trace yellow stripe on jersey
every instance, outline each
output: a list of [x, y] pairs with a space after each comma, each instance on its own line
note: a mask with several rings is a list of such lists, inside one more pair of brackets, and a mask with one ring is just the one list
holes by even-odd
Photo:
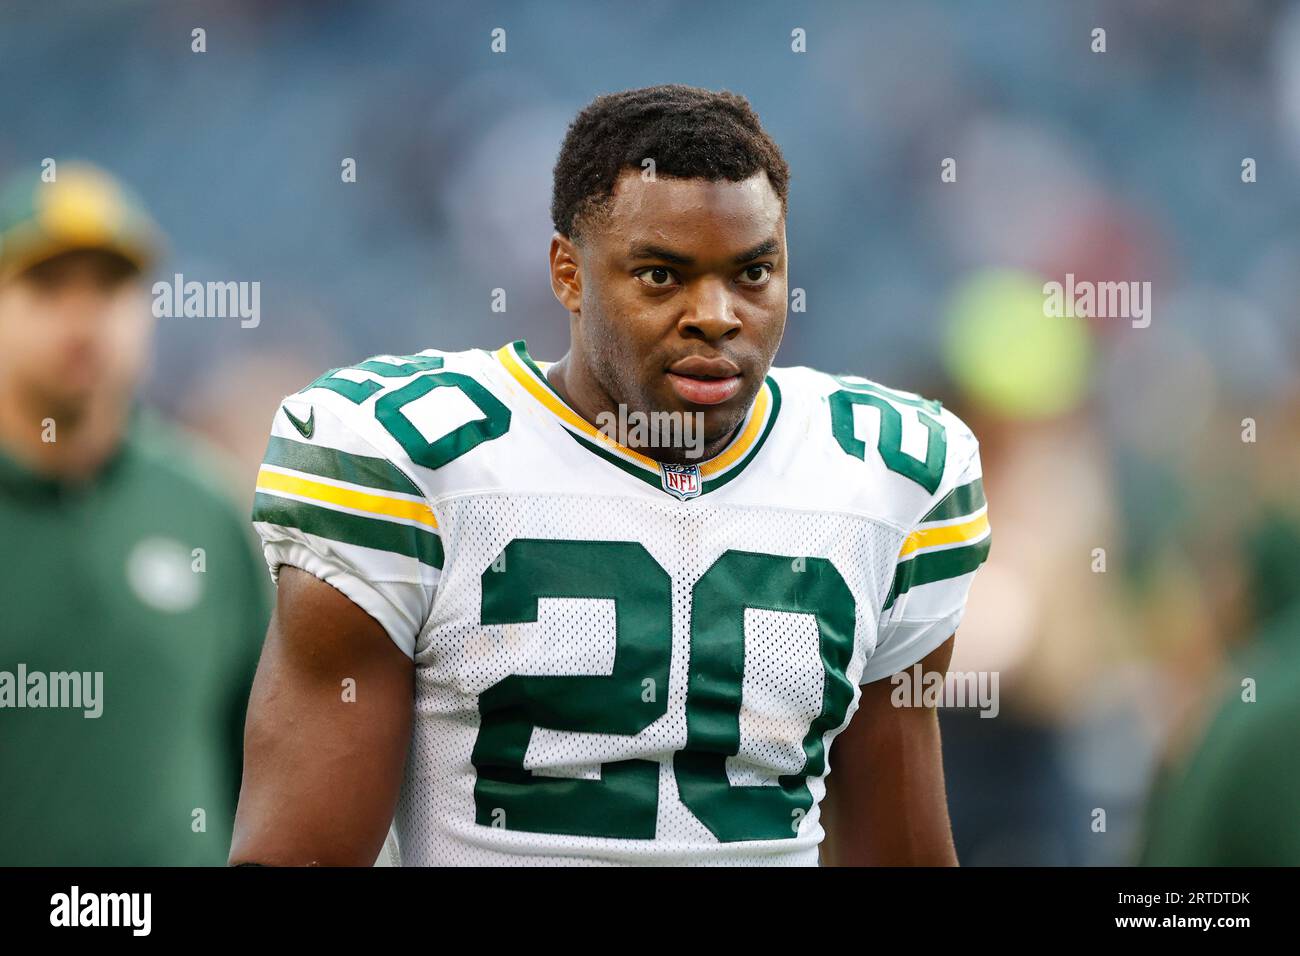
[[413, 520], [434, 529], [439, 526], [434, 515], [427, 503], [387, 497], [383, 495], [343, 488], [321, 482], [269, 470], [264, 467], [258, 473], [257, 492], [272, 493], [283, 492], [329, 505], [344, 507], [379, 517], [391, 517]]
[[943, 545], [957, 544], [976, 540], [989, 530], [988, 513], [982, 513], [976, 517], [963, 523], [914, 531], [905, 541], [899, 554], [899, 560], [905, 559], [918, 550]]

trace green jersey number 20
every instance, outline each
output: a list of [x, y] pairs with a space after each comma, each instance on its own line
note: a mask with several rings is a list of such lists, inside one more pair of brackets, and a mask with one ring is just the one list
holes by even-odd
[[[854, 689], [846, 674], [853, 651], [855, 601], [840, 572], [827, 560], [728, 550], [699, 578], [692, 592], [689, 677], [686, 699], [687, 742], [674, 756], [674, 772], [682, 802], [720, 842], [791, 838], [813, 801], [806, 779], [825, 772], [824, 734], [844, 721]], [[672, 630], [670, 576], [640, 543], [621, 541], [515, 539], [482, 575], [482, 625], [499, 625], [537, 622], [539, 598], [599, 598], [615, 602], [615, 665], [608, 676], [508, 676], [479, 695], [481, 727], [473, 752], [477, 823], [533, 832], [636, 839], [654, 839], [660, 770], [657, 762], [633, 759], [602, 764], [598, 781], [537, 776], [523, 767], [533, 727], [591, 733], [634, 735], [666, 713]], [[747, 607], [814, 616], [825, 677], [822, 705], [803, 738], [804, 765], [798, 773], [780, 776], [775, 786], [733, 786], [728, 780], [725, 758], [739, 753], [745, 617]]]

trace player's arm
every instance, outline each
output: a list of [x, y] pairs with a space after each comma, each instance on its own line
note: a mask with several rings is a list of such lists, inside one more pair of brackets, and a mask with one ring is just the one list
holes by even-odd
[[[848, 727], [835, 738], [827, 781], [826, 862], [844, 865], [956, 865], [957, 861], [948, 817], [937, 712], [929, 707], [896, 707], [892, 698], [898, 688], [889, 678], [919, 665], [924, 673], [946, 674], [973, 578], [989, 552], [991, 538], [977, 440], [968, 427], [952, 413], [920, 398], [892, 393], [898, 415], [913, 414], [928, 426], [934, 451], [944, 450], [936, 473], [928, 450], [923, 467], [886, 442], [883, 431], [876, 447], [888, 469], [907, 479], [896, 487], [911, 516], [879, 618], [876, 638], [858, 681], [861, 689], [858, 708]], [[863, 450], [841, 441], [845, 451]]]
[[[859, 707], [849, 726], [835, 738], [833, 770], [827, 777], [829, 812], [827, 824], [827, 862], [837, 865], [925, 866], [957, 866], [947, 807], [937, 713], [932, 707], [896, 707], [891, 699], [896, 686], [887, 678], [862, 685]], [[955, 634], [921, 660], [922, 673], [946, 673], [953, 648]]]
[[379, 623], [339, 591], [311, 575], [286, 565], [279, 570], [277, 602], [253, 685], [245, 734], [244, 772], [230, 856], [230, 864], [297, 865], [371, 865], [378, 856], [394, 813], [411, 734], [414, 664], [391, 639]]

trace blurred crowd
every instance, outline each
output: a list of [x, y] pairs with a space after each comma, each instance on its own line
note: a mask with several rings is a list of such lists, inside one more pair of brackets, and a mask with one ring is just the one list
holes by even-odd
[[[945, 756], [957, 849], [964, 864], [1118, 864], [1169, 859], [1154, 833], [1183, 811], [1153, 798], [1197, 770], [1196, 749], [1253, 677], [1263, 704], [1300, 629], [1282, 626], [1300, 598], [1300, 190], [1300, 6], [1266, 0], [1090, 0], [1086, 2], [745, 3], [744, 8], [689, 4], [338, 2], [116, 2], [10, 5], [0, 14], [0, 176], [38, 168], [45, 157], [90, 159], [130, 183], [168, 237], [156, 278], [261, 282], [262, 322], [250, 329], [231, 319], [161, 318], [144, 401], [225, 449], [236, 465], [229, 480], [246, 505], [277, 402], [324, 370], [377, 354], [484, 347], [526, 337], [533, 356], [559, 358], [569, 332], [546, 275], [551, 166], [569, 118], [597, 93], [666, 81], [734, 90], [748, 97], [789, 160], [791, 286], [806, 290], [807, 311], [792, 313], [778, 362], [855, 373], [944, 400], [980, 437], [995, 542], [957, 641], [953, 669], [1000, 672], [1000, 717], [944, 712]], [[1151, 320], [1044, 317], [1042, 285], [1065, 278], [1152, 283]], [[793, 28], [807, 30], [807, 53], [791, 52]], [[505, 52], [492, 52], [493, 29], [504, 28]], [[356, 182], [343, 182], [344, 160], [356, 160]], [[506, 311], [492, 311], [494, 289], [505, 289]], [[1262, 634], [1281, 651], [1260, 659]]]

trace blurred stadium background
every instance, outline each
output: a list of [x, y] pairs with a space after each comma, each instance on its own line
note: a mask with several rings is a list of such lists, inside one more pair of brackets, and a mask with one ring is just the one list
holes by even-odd
[[[494, 346], [522, 336], [537, 357], [558, 358], [568, 327], [546, 279], [551, 165], [570, 116], [598, 93], [668, 81], [736, 90], [750, 99], [791, 164], [791, 286], [806, 290], [808, 311], [792, 314], [779, 361], [859, 374], [944, 399], [981, 437], [995, 543], [958, 640], [954, 669], [999, 671], [1002, 711], [995, 721], [952, 710], [943, 716], [950, 799], [959, 855], [965, 864], [1122, 864], [1141, 860], [1150, 788], [1194, 749], [1217, 704], [1246, 676], [1263, 677], [1258, 636], [1300, 597], [1296, 480], [1300, 439], [1300, 7], [1262, 0], [956, 3], [430, 3], [90, 1], [6, 4], [0, 18], [0, 176], [38, 167], [44, 157], [89, 159], [125, 179], [168, 233], [169, 253], [155, 278], [262, 282], [262, 321], [255, 329], [231, 319], [162, 319], [145, 400], [231, 453], [233, 485], [247, 502], [276, 402], [323, 371], [374, 354]], [[1153, 282], [1153, 321], [1044, 319], [1041, 285], [1065, 277]], [[792, 28], [807, 29], [808, 53], [790, 52]], [[340, 183], [342, 158], [357, 159], [357, 183]], [[944, 157], [958, 159], [957, 183], [939, 181]], [[1107, 53], [1090, 52], [1092, 28], [1106, 28]], [[190, 52], [193, 28], [207, 30], [207, 53]], [[507, 52], [489, 50], [494, 27], [507, 30]], [[1092, 832], [1092, 808], [1107, 809], [1107, 832]], [[1242, 183], [1243, 158], [1257, 161], [1258, 182]], [[504, 315], [489, 308], [496, 287], [509, 295]], [[1244, 418], [1256, 420], [1258, 441], [1242, 442]]]

